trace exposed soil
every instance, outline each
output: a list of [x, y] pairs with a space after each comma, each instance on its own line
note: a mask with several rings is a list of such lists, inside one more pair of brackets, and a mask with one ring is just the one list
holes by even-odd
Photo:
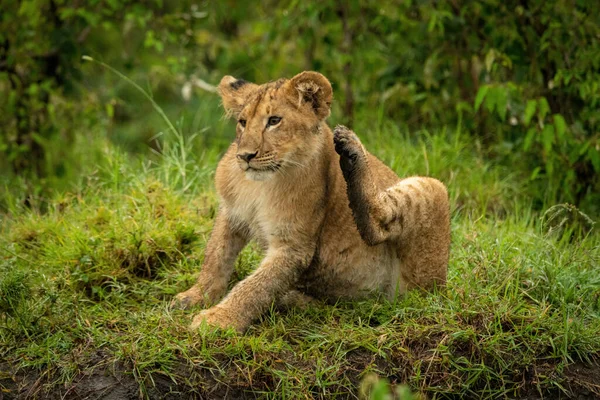
[[600, 367], [597, 365], [590, 365], [581, 363], [577, 363], [570, 366], [566, 369], [565, 374], [568, 389], [575, 393], [578, 399], [596, 399], [600, 398]]
[[[68, 384], [58, 384], [49, 379], [43, 371], [31, 371], [26, 374], [11, 375], [6, 363], [0, 364], [0, 400], [19, 399], [41, 399], [60, 400], [64, 399], [87, 400], [95, 399], [110, 400], [137, 399], [142, 398], [161, 399], [253, 399], [259, 396], [249, 390], [248, 383], [232, 375], [224, 379], [215, 379], [208, 370], [182, 363], [176, 368], [177, 384], [165, 375], [157, 372], [145, 378], [145, 385], [140, 385], [132, 372], [132, 368], [117, 364], [107, 366], [99, 362], [96, 366], [92, 366], [84, 372], [80, 373]], [[541, 369], [548, 368], [547, 374], [557, 374], [550, 365], [535, 367], [535, 373], [524, 374], [523, 391], [516, 397], [529, 400], [571, 398], [581, 400], [600, 399], [600, 366], [591, 364], [575, 363], [565, 369], [562, 374], [564, 391], [556, 388], [539, 393], [535, 376], [540, 376]], [[391, 365], [386, 365], [384, 360], [362, 351], [355, 351], [348, 355], [349, 366], [344, 373], [358, 389], [360, 372], [369, 364], [376, 363], [380, 370], [390, 369]], [[265, 383], [253, 382], [254, 386], [263, 386], [264, 390], [273, 389], [271, 377], [265, 377]], [[356, 398], [357, 393], [348, 393], [337, 397]], [[392, 375], [387, 378], [394, 384], [398, 377]], [[319, 398], [319, 390], [315, 388], [314, 398]]]

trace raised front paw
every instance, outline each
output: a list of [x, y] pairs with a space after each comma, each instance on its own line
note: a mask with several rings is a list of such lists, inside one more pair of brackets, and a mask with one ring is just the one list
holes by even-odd
[[233, 328], [239, 332], [243, 332], [249, 326], [237, 315], [224, 308], [217, 305], [209, 309], [201, 311], [197, 316], [195, 316], [190, 326], [190, 330], [196, 330], [203, 324], [223, 329]]
[[359, 138], [353, 131], [342, 125], [337, 125], [334, 130], [334, 138], [335, 150], [340, 156], [340, 166], [344, 172], [351, 172], [364, 154], [364, 150]]

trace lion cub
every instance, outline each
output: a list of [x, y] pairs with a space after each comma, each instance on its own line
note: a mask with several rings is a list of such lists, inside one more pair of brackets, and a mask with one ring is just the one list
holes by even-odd
[[[413, 177], [402, 179], [364, 148], [356, 134], [340, 125], [332, 132], [325, 122], [330, 113], [332, 87], [327, 78], [316, 72], [303, 72], [292, 78], [258, 85], [228, 76], [220, 81], [219, 90], [226, 113], [237, 118], [236, 139], [218, 164], [215, 181], [220, 200], [220, 206], [197, 282], [191, 289], [176, 295], [175, 304], [186, 307], [199, 303], [206, 305], [217, 304], [201, 312], [194, 318], [191, 328], [196, 328], [203, 322], [223, 328], [230, 327], [243, 331], [274, 302], [287, 305], [306, 302], [313, 298], [329, 300], [360, 297], [372, 292], [382, 292], [390, 298], [414, 288], [428, 288], [446, 283], [450, 238], [449, 205], [446, 187], [437, 180], [425, 177]], [[237, 255], [252, 238], [264, 246], [266, 254], [259, 267], [224, 297]]]

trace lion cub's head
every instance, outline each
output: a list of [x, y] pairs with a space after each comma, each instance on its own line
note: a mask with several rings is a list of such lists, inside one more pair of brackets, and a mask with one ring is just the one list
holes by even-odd
[[248, 178], [254, 180], [266, 180], [277, 174], [285, 176], [285, 169], [306, 167], [318, 150], [322, 140], [317, 135], [321, 134], [320, 125], [329, 116], [332, 97], [332, 87], [326, 77], [316, 72], [303, 72], [289, 80], [285, 79], [259, 85], [226, 75], [219, 84], [219, 91], [227, 114], [237, 119], [236, 136], [237, 151], [236, 158], [240, 168], [245, 171]]

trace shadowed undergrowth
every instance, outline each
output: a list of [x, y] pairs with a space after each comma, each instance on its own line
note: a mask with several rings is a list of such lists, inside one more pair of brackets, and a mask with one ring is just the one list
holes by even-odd
[[[427, 174], [447, 182], [453, 205], [453, 234], [448, 287], [433, 294], [414, 292], [392, 302], [377, 300], [315, 305], [282, 313], [273, 309], [243, 335], [232, 332], [187, 332], [187, 326], [194, 311], [170, 311], [166, 306], [174, 294], [189, 287], [199, 269], [217, 205], [210, 181], [219, 154], [196, 151], [193, 140], [178, 147], [173, 143], [151, 164], [126, 158], [116, 150], [107, 151], [97, 171], [83, 184], [47, 200], [49, 208], [44, 214], [17, 206], [8, 192], [3, 199], [8, 211], [3, 215], [0, 242], [0, 378], [0, 389], [10, 397], [112, 396], [116, 398], [223, 397], [349, 398], [358, 396], [360, 382], [374, 374], [395, 385], [408, 384], [412, 391], [431, 397], [535, 397], [565, 395], [600, 396], [598, 360], [600, 353], [600, 241], [593, 229], [583, 231], [567, 227], [550, 235], [519, 192], [516, 177], [485, 161], [485, 155], [458, 133], [442, 132], [409, 136], [387, 125], [376, 132], [357, 131], [367, 146], [402, 175]], [[247, 275], [261, 259], [255, 246], [248, 247], [238, 259], [233, 283]]]

